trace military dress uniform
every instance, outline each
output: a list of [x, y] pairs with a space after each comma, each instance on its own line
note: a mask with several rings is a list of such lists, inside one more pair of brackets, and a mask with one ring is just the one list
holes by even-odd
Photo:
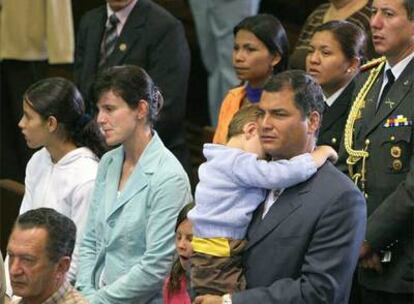
[[341, 94], [339, 95], [331, 106], [326, 105], [325, 110], [323, 114], [321, 126], [319, 130], [317, 145], [328, 145], [338, 151], [340, 146], [346, 121], [352, 101], [352, 94], [355, 88], [355, 83], [353, 79], [345, 88]]
[[[393, 84], [381, 104], [377, 105], [384, 77], [384, 66], [367, 93], [364, 106], [358, 112], [352, 132], [352, 150], [363, 150], [369, 153], [367, 157], [359, 160], [352, 168], [353, 173], [361, 173], [357, 176], [359, 186], [364, 193], [367, 202], [368, 216], [366, 240], [376, 252], [380, 252], [382, 260], [383, 272], [379, 273], [369, 269], [359, 269], [359, 281], [361, 285], [370, 290], [401, 294], [409, 294], [414, 292], [414, 249], [414, 229], [413, 225], [414, 213], [414, 159], [413, 155], [414, 89], [414, 59], [413, 57]], [[358, 87], [362, 88], [370, 74], [368, 70], [361, 77]], [[378, 68], [380, 60], [370, 68]]]

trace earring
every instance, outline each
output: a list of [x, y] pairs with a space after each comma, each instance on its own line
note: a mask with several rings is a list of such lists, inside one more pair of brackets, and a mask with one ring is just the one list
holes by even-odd
[[348, 68], [347, 71], [347, 73], [351, 73], [353, 70], [350, 68]]

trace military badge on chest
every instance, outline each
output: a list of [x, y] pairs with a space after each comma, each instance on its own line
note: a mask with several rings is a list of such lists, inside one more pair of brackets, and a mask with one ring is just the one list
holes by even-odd
[[387, 118], [383, 126], [386, 130], [387, 138], [388, 137], [384, 143], [384, 147], [386, 150], [388, 155], [389, 156], [385, 158], [390, 160], [390, 165], [389, 167], [392, 172], [396, 173], [400, 172], [404, 170], [404, 168], [408, 168], [409, 157], [410, 155], [411, 129], [414, 122], [406, 116], [401, 114], [396, 114], [398, 115], [393, 115]]

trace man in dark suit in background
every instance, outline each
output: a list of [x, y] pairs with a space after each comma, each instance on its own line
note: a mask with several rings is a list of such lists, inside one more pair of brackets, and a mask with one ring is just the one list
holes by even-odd
[[[244, 262], [247, 290], [230, 295], [226, 294], [222, 298], [210, 295], [198, 297], [195, 303], [232, 303], [317, 304], [323, 303], [336, 304], [346, 304], [349, 296], [353, 272], [357, 263], [359, 250], [365, 234], [366, 216], [365, 202], [361, 193], [348, 178], [328, 162], [310, 179], [296, 186], [277, 192], [271, 191], [263, 204], [256, 211], [247, 235], [248, 243], [244, 253]], [[275, 159], [288, 159], [303, 153], [310, 152], [314, 149], [323, 109], [323, 97], [321, 89], [310, 76], [301, 71], [287, 71], [274, 76], [265, 84], [259, 105], [263, 117], [259, 120], [261, 141], [265, 151]]]
[[189, 153], [185, 144], [184, 127], [184, 120], [186, 105], [187, 84], [189, 75], [190, 57], [189, 49], [182, 24], [165, 10], [150, 0], [107, 0], [107, 5], [99, 7], [88, 12], [81, 18], [77, 39], [75, 57], [75, 81], [87, 101], [90, 112], [94, 112], [92, 98], [92, 84], [98, 72], [111, 66], [129, 64], [137, 65], [145, 69], [160, 89], [164, 97], [165, 101], [155, 128], [165, 144], [175, 155], [183, 165], [187, 172], [189, 172]]
[[368, 216], [366, 240], [362, 247], [360, 255], [359, 282], [361, 286], [361, 303], [367, 304], [397, 303], [414, 304], [414, 146], [413, 142], [414, 104], [414, 0], [374, 0], [372, 6], [372, 14], [370, 23], [375, 50], [386, 58], [378, 60], [369, 73], [361, 77], [358, 96], [354, 103], [345, 131], [344, 147], [349, 161], [355, 165], [349, 167], [350, 174], [364, 192], [367, 200]]

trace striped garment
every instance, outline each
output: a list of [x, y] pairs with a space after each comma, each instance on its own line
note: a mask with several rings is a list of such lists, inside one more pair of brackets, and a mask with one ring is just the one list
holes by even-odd
[[[305, 70], [305, 58], [307, 54], [310, 40], [314, 33], [315, 28], [323, 24], [323, 20], [326, 13], [330, 6], [330, 3], [324, 3], [315, 9], [307, 19], [303, 27], [290, 59], [290, 68]], [[371, 13], [370, 6], [371, 6], [370, 2], [360, 10], [356, 12], [346, 19], [348, 21], [361, 27], [368, 36], [368, 40], [367, 59], [377, 57], [372, 42], [371, 37], [370, 24], [369, 24]]]
[[[87, 304], [88, 302], [67, 280], [60, 288], [45, 301], [41, 304]], [[25, 299], [19, 299], [21, 300], [13, 301], [13, 304], [23, 304], [27, 303], [23, 300]]]

